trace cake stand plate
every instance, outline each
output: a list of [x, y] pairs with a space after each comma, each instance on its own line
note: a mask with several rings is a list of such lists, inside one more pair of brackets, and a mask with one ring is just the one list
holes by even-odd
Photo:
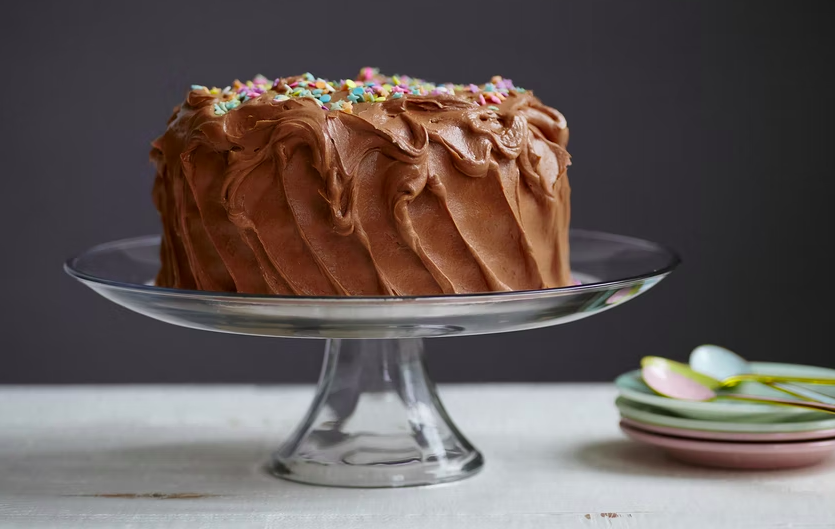
[[649, 241], [597, 232], [571, 230], [571, 268], [580, 285], [546, 290], [459, 295], [387, 297], [309, 297], [258, 295], [180, 290], [152, 286], [159, 267], [160, 237], [150, 236], [121, 240], [94, 247], [64, 264], [68, 273], [104, 297], [134, 311], [168, 323], [205, 330], [263, 336], [327, 339], [325, 358], [316, 396], [305, 418], [274, 456], [272, 466], [276, 475], [291, 480], [320, 485], [359, 487], [394, 487], [432, 484], [461, 479], [479, 471], [484, 459], [451, 422], [424, 367], [422, 338], [507, 332], [556, 325], [588, 317], [628, 301], [656, 284], [676, 267], [680, 260], [674, 251]]

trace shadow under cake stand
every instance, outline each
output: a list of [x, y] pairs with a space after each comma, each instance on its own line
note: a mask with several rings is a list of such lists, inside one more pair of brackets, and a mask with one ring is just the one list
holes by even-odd
[[151, 235], [98, 245], [66, 263], [65, 271], [104, 297], [134, 311], [165, 322], [198, 329], [259, 336], [327, 339], [324, 363], [314, 401], [302, 422], [272, 457], [273, 473], [285, 479], [320, 485], [355, 487], [395, 487], [433, 484], [461, 479], [480, 471], [484, 458], [458, 430], [447, 414], [426, 371], [423, 360], [423, 338], [497, 333], [539, 328], [582, 319], [621, 304], [650, 288], [672, 271], [680, 261], [675, 252], [649, 241], [591, 231], [570, 231], [571, 269], [580, 285], [546, 290], [459, 295], [401, 297], [314, 297], [251, 295], [170, 289], [151, 286], [159, 267], [160, 237]]

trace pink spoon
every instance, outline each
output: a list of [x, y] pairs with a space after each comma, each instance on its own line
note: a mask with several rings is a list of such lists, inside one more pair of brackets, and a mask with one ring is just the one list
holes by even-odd
[[697, 401], [710, 401], [720, 397], [726, 399], [731, 399], [770, 404], [790, 406], [831, 413], [835, 414], [835, 405], [804, 401], [735, 394], [726, 394], [718, 395], [710, 388], [699, 382], [679, 373], [675, 372], [662, 364], [650, 364], [642, 367], [642, 378], [647, 385], [660, 395], [680, 400]]

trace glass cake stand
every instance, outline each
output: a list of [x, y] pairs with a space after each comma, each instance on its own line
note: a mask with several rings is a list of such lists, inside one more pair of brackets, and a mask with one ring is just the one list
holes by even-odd
[[395, 487], [433, 484], [461, 479], [478, 472], [484, 459], [450, 421], [423, 364], [423, 338], [509, 332], [561, 324], [591, 316], [634, 298], [668, 275], [680, 261], [675, 252], [660, 245], [635, 238], [573, 229], [570, 236], [572, 272], [581, 285], [544, 290], [458, 295], [392, 297], [296, 297], [179, 290], [152, 286], [159, 267], [160, 237], [151, 235], [98, 245], [64, 264], [68, 273], [104, 297], [138, 313], [173, 324], [204, 330], [262, 336], [327, 339], [324, 363], [315, 398], [305, 418], [272, 458], [273, 473], [285, 479], [320, 485], [356, 487]]

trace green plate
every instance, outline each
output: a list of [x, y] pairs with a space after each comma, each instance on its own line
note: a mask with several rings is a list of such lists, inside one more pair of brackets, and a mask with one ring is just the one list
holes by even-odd
[[[656, 408], [666, 410], [677, 416], [703, 420], [726, 421], [738, 421], [772, 423], [795, 418], [818, 419], [832, 418], [832, 415], [824, 412], [812, 412], [799, 408], [751, 403], [732, 400], [719, 400], [707, 402], [701, 402], [678, 400], [658, 395], [642, 381], [640, 369], [620, 375], [614, 382], [621, 396], [631, 401], [650, 405]], [[757, 362], [750, 363], [756, 373], [782, 375], [835, 377], [835, 370], [825, 368], [793, 364]], [[759, 383], [745, 382], [734, 388], [733, 392], [762, 396], [773, 396], [793, 400], [792, 396]], [[835, 386], [814, 385], [809, 387], [819, 392], [835, 397]]]
[[815, 419], [810, 417], [819, 417], [817, 414], [796, 415], [788, 418], [781, 422], [766, 423], [758, 422], [731, 422], [700, 420], [676, 416], [668, 411], [637, 402], [633, 402], [621, 396], [615, 403], [622, 416], [642, 423], [693, 430], [724, 432], [764, 433], [784, 433], [822, 430], [835, 428], [835, 416], [828, 414], [822, 414], [826, 419]]

